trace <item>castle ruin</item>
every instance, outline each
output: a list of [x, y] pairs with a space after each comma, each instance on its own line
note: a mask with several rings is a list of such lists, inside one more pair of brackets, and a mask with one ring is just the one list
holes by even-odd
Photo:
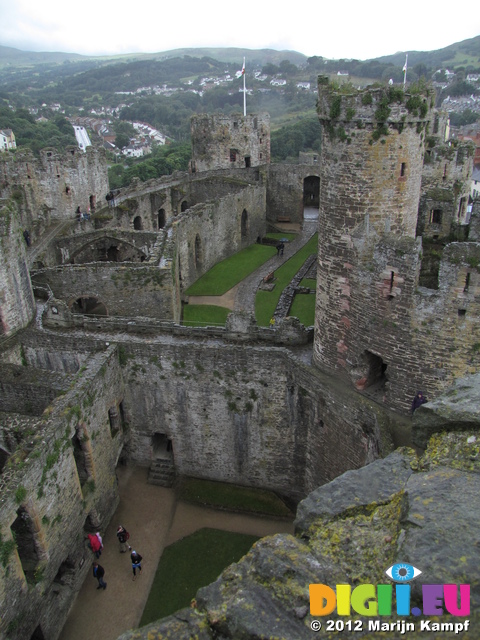
[[[2, 158], [0, 309], [1, 371], [0, 494], [0, 599], [3, 603], [0, 630], [12, 640], [45, 638], [55, 640], [89, 568], [83, 536], [107, 525], [118, 503], [115, 467], [125, 461], [149, 467], [153, 481], [170, 486], [175, 477], [184, 475], [271, 489], [296, 501], [349, 469], [357, 469], [390, 453], [409, 424], [408, 409], [418, 386], [433, 398], [457, 377], [478, 372], [480, 364], [478, 309], [480, 244], [469, 239], [465, 197], [474, 154], [468, 144], [449, 145], [429, 91], [413, 95], [385, 88], [344, 91], [320, 77], [318, 114], [324, 129], [319, 163], [271, 165], [267, 116], [197, 116], [192, 122], [193, 152], [191, 172], [133, 185], [116, 195], [113, 207], [106, 206], [107, 164], [102, 152], [45, 151], [39, 160], [23, 154]], [[316, 321], [314, 335], [287, 317], [273, 330], [258, 328], [248, 315], [233, 312], [224, 328], [189, 329], [180, 324], [186, 288], [219, 261], [254, 242], [280, 221], [302, 223], [305, 204], [319, 206]], [[422, 286], [423, 232], [445, 242], [436, 266], [428, 268], [434, 288]], [[96, 214], [80, 220], [73, 214], [80, 201]], [[21, 233], [29, 228], [33, 245], [27, 248]]]

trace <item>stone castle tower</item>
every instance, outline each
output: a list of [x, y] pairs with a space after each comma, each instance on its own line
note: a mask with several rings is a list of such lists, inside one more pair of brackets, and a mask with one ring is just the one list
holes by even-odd
[[220, 114], [209, 115], [205, 114], [192, 117], [191, 124], [192, 150], [192, 160], [191, 165], [192, 171], [202, 171], [214, 169], [230, 169], [254, 167], [270, 164], [270, 118], [268, 113], [243, 116], [239, 114], [224, 115]]
[[323, 130], [320, 170], [321, 188], [319, 215], [319, 241], [314, 360], [318, 365], [346, 373], [359, 389], [379, 385], [383, 393], [386, 380], [399, 379], [406, 373], [399, 373], [406, 358], [403, 334], [393, 329], [398, 326], [409, 332], [409, 321], [421, 247], [415, 240], [423, 161], [425, 132], [432, 105], [429, 95], [408, 96], [401, 89], [373, 88], [343, 93], [320, 76], [318, 111]]

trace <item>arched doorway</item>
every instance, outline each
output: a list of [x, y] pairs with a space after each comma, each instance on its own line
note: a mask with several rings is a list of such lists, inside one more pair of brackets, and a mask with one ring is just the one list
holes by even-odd
[[378, 392], [383, 393], [388, 379], [386, 374], [387, 370], [387, 365], [380, 356], [367, 350], [363, 352], [360, 361], [360, 368], [357, 372], [357, 376], [361, 373], [361, 377], [358, 376], [355, 385], [358, 390], [364, 391], [368, 390], [369, 395], [374, 394]]
[[303, 201], [304, 219], [317, 219], [319, 212], [320, 177], [316, 176], [309, 176], [304, 178], [303, 187]]
[[188, 208], [188, 203], [185, 199], [181, 204], [181, 212], [183, 212], [187, 210]]
[[84, 315], [94, 315], [107, 316], [108, 314], [107, 310], [105, 306], [101, 301], [94, 297], [80, 297], [73, 302], [70, 309], [72, 313]]
[[151, 439], [152, 455], [152, 463], [149, 472], [148, 479], [149, 483], [167, 487], [172, 487], [175, 477], [174, 456], [172, 440], [167, 434], [157, 432], [153, 434]]
[[165, 227], [166, 221], [166, 216], [165, 211], [162, 207], [158, 212], [158, 228], [161, 229]]
[[136, 216], [133, 222], [134, 230], [142, 230], [143, 226], [142, 223], [142, 219], [140, 216]]

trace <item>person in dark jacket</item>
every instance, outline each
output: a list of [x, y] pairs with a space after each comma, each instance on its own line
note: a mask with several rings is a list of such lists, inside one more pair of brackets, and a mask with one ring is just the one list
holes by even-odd
[[121, 525], [119, 525], [117, 529], [117, 533], [116, 534], [120, 544], [120, 553], [125, 553], [127, 550], [127, 541], [129, 537], [129, 535], [126, 529]]
[[414, 413], [416, 409], [420, 407], [421, 405], [426, 403], [428, 402], [426, 398], [421, 391], [418, 391], [413, 400], [411, 410], [412, 414]]
[[131, 560], [132, 564], [133, 578], [132, 578], [135, 582], [136, 578], [136, 572], [137, 568], [139, 570], [139, 574], [141, 574], [142, 568], [141, 566], [142, 556], [135, 551], [136, 550], [132, 550], [132, 547], [128, 547], [131, 552]]
[[98, 585], [97, 589], [102, 589], [106, 590], [107, 584], [103, 579], [105, 572], [104, 568], [100, 565], [94, 561], [93, 566], [93, 577], [97, 579], [98, 581]]

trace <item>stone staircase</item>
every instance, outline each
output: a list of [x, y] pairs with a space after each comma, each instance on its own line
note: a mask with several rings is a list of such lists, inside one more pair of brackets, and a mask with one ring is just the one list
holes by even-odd
[[150, 467], [148, 477], [148, 483], [161, 486], [168, 487], [168, 488], [172, 487], [175, 479], [175, 470], [173, 462], [173, 457], [156, 457], [153, 461]]

